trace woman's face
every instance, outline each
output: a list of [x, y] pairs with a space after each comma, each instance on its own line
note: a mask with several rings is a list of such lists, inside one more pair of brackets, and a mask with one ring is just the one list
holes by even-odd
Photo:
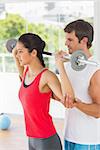
[[27, 48], [24, 47], [23, 43], [19, 42], [18, 41], [16, 45], [17, 53], [17, 57], [19, 61], [21, 66], [30, 64], [31, 60], [33, 59], [31, 55], [31, 53], [29, 53]]

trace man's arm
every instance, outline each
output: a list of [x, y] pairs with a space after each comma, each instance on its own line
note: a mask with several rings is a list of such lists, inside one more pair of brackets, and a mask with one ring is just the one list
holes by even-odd
[[96, 118], [100, 118], [100, 70], [98, 70], [93, 76], [91, 79], [89, 89], [89, 94], [93, 102], [93, 103], [89, 104], [83, 103], [79, 101], [75, 103], [77, 104], [75, 104], [77, 108], [86, 114], [92, 116]]

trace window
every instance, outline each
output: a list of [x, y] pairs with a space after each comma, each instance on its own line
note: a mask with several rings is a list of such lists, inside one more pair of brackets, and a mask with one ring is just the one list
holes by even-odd
[[[66, 24], [73, 20], [81, 18], [86, 20], [93, 24], [94, 12], [94, 2], [92, 1], [81, 1], [77, 0], [79, 1], [63, 1], [45, 2], [41, 1], [35, 2], [37, 1], [18, 2], [8, 3], [2, 4], [0, 2], [0, 40], [0, 71], [3, 72], [16, 72], [16, 68], [12, 58], [11, 54], [8, 53], [5, 46], [8, 39], [15, 38], [17, 39], [20, 35], [26, 32], [33, 32], [40, 35], [46, 42], [47, 43], [46, 47], [46, 51], [54, 52], [60, 49], [66, 49], [63, 29]], [[55, 71], [53, 58], [45, 58], [46, 63], [48, 67]]]

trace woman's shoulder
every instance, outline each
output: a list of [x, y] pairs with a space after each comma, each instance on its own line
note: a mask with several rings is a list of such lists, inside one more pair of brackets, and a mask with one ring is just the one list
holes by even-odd
[[52, 77], [57, 77], [55, 73], [49, 69], [45, 69], [47, 70], [45, 71], [43, 76], [47, 78]]
[[51, 74], [49, 75], [55, 75], [55, 73], [49, 69], [47, 68], [43, 69], [45, 70], [45, 74], [47, 75]]

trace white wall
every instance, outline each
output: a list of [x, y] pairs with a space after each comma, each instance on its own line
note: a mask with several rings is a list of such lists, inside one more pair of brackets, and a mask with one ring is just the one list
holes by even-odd
[[95, 39], [94, 48], [95, 48], [94, 52], [97, 58], [100, 60], [100, 0], [95, 0], [94, 3], [94, 31]]
[[13, 73], [0, 73], [0, 114], [1, 112], [14, 113], [22, 113], [20, 102], [18, 100], [18, 89], [20, 85], [20, 82], [17, 74]]
[[[21, 104], [18, 98], [18, 93], [20, 85], [20, 81], [17, 73], [0, 73], [0, 113], [4, 112], [5, 113], [23, 114], [23, 112]], [[65, 110], [63, 106], [60, 103], [53, 100], [51, 100], [50, 111], [50, 113], [53, 117], [58, 118], [64, 118], [64, 114]]]

